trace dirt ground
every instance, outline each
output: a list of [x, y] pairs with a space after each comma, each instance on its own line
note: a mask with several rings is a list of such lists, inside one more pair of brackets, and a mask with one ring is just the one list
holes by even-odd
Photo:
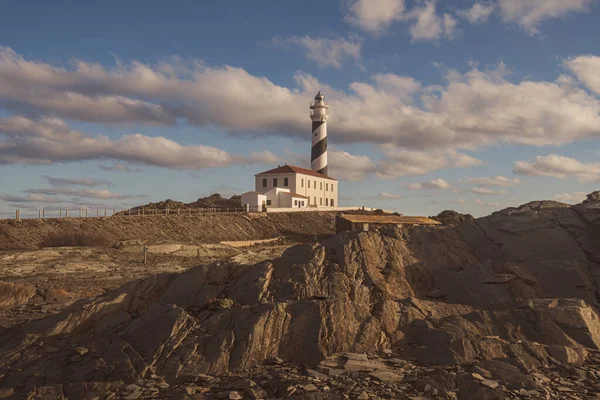
[[[145, 243], [133, 240], [121, 242], [114, 247], [93, 248], [89, 247], [72, 247], [46, 248], [27, 250], [0, 250], [0, 284], [9, 283], [8, 289], [20, 290], [21, 296], [11, 295], [6, 287], [0, 289], [14, 304], [2, 304], [2, 293], [0, 293], [0, 329], [31, 320], [41, 318], [64, 309], [80, 299], [91, 298], [109, 290], [117, 288], [128, 282], [156, 274], [182, 271], [198, 265], [219, 262], [231, 262], [241, 264], [249, 264], [278, 257], [295, 242], [278, 238], [255, 242], [194, 243], [168, 242]], [[145, 265], [143, 251], [144, 245], [147, 249], [147, 262]]]
[[275, 238], [280, 236], [302, 241], [314, 239], [315, 235], [322, 237], [335, 234], [335, 212], [300, 212], [296, 213], [241, 213], [219, 214], [130, 217], [123, 216], [100, 218], [29, 219], [20, 221], [10, 220], [0, 220], [0, 249], [36, 249], [49, 235], [64, 234], [92, 234], [100, 237], [112, 245], [127, 240], [143, 240], [149, 243], [157, 243], [163, 241], [206, 243], [219, 243], [223, 241], [243, 241]]

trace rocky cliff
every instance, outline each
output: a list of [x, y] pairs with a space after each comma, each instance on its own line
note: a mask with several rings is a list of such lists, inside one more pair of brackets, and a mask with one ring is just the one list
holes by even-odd
[[[0, 386], [19, 396], [38, 387], [59, 388], [62, 392], [94, 382], [133, 383], [148, 377], [160, 378], [170, 386], [231, 372], [240, 373], [274, 359], [294, 365], [320, 365], [320, 373], [333, 377], [364, 370], [381, 371], [365, 358], [354, 361], [346, 355], [347, 368], [325, 363], [339, 353], [370, 353], [423, 365], [478, 369], [482, 373], [453, 372], [444, 384], [444, 398], [510, 398], [517, 393], [543, 394], [543, 380], [533, 378], [535, 372], [552, 366], [585, 365], [600, 348], [600, 320], [598, 312], [600, 273], [600, 201], [591, 194], [589, 201], [573, 206], [552, 202], [534, 202], [454, 227], [418, 227], [377, 232], [341, 233], [326, 240], [292, 247], [279, 258], [254, 265], [204, 265], [180, 274], [160, 275], [132, 283], [89, 301], [78, 302], [62, 313], [0, 333]], [[568, 391], [592, 395], [600, 386], [586, 371], [597, 368], [586, 366], [579, 377], [564, 378], [563, 391], [549, 392], [547, 398], [559, 398]], [[275, 389], [271, 398], [284, 397]]]

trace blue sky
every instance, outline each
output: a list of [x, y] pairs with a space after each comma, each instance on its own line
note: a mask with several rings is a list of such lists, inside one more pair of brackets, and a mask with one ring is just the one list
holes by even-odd
[[36, 215], [39, 208], [121, 207], [170, 198], [188, 202], [216, 191], [229, 196], [252, 189], [254, 174], [284, 162], [308, 167], [310, 150], [310, 124], [308, 104], [320, 86], [333, 110], [328, 126], [331, 174], [340, 180], [340, 204], [380, 207], [414, 215], [433, 215], [446, 208], [481, 215], [536, 199], [554, 199], [572, 203], [580, 201], [600, 184], [600, 49], [595, 38], [600, 37], [600, 6], [596, 0], [492, 0], [488, 1], [364, 0], [284, 2], [210, 1], [106, 1], [96, 4], [71, 1], [38, 2], [4, 0], [0, 17], [0, 212], [10, 213], [17, 207]]

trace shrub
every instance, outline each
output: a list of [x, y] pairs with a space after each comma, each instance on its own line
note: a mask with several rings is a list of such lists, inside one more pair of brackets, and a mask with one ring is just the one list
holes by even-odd
[[105, 247], [109, 245], [109, 241], [100, 235], [81, 232], [59, 232], [57, 233], [51, 233], [47, 234], [40, 244], [43, 247], [75, 247], [73, 246], [82, 247]]
[[233, 306], [234, 302], [232, 299], [226, 298], [211, 298], [210, 300], [209, 298], [207, 305], [209, 310], [229, 309]]

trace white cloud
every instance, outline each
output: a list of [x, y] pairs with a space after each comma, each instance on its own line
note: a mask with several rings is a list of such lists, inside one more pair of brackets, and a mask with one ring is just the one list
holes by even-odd
[[[465, 168], [484, 164], [483, 162], [471, 156], [451, 150], [427, 152], [404, 150], [398, 150], [393, 147], [385, 147], [380, 148], [384, 155], [380, 160], [373, 160], [367, 156], [351, 154], [347, 152], [338, 150], [328, 150], [328, 157], [329, 175], [341, 180], [360, 181], [374, 174], [379, 178], [388, 179], [405, 176], [423, 175], [438, 170], [448, 168]], [[289, 153], [287, 158], [292, 163], [306, 168], [310, 168], [306, 154]], [[443, 186], [445, 181], [439, 179], [428, 183], [427, 186], [435, 184]]]
[[141, 172], [144, 170], [138, 167], [132, 167], [122, 164], [115, 164], [113, 165], [99, 165], [98, 167], [103, 170], [110, 171], [132, 172]]
[[469, 192], [482, 195], [493, 195], [504, 194], [507, 192], [504, 190], [497, 190], [497, 191], [487, 188], [476, 187], [469, 190], [471, 191]]
[[359, 63], [361, 55], [362, 40], [357, 37], [353, 37], [346, 39], [341, 37], [335, 38], [313, 38], [307, 35], [305, 36], [293, 36], [286, 38], [277, 38], [272, 41], [277, 45], [286, 47], [293, 46], [302, 48], [305, 52], [305, 57], [310, 60], [314, 61], [322, 68], [326, 67], [341, 68], [343, 62], [349, 60]]
[[518, 178], [507, 178], [503, 176], [497, 176], [495, 177], [471, 177], [466, 179], [467, 182], [478, 185], [483, 186], [515, 186], [521, 183]]
[[394, 22], [401, 19], [404, 11], [404, 0], [351, 0], [347, 2], [347, 8], [346, 21], [368, 32], [376, 34], [385, 30]]
[[589, 56], [584, 56], [574, 57], [568, 60], [563, 65], [570, 70], [581, 83], [597, 94], [600, 94], [600, 57], [588, 55]]
[[439, 190], [448, 189], [451, 187], [448, 182], [440, 178], [432, 180], [414, 183], [406, 186], [411, 190], [422, 190], [426, 189], [433, 190]]
[[457, 11], [457, 14], [461, 17], [465, 19], [472, 24], [482, 24], [487, 22], [489, 18], [493, 13], [496, 9], [496, 4], [491, 2], [476, 2], [471, 8]]
[[[474, 68], [466, 72], [448, 71], [445, 85], [424, 86], [413, 78], [391, 74], [375, 74], [368, 82], [351, 82], [348, 92], [336, 90], [303, 73], [295, 74], [296, 87], [279, 86], [267, 79], [230, 66], [210, 67], [199, 61], [169, 60], [154, 66], [135, 62], [128, 64], [120, 63], [113, 69], [75, 60], [71, 69], [25, 59], [6, 47], [0, 54], [0, 103], [9, 111], [18, 112], [20, 107], [26, 107], [29, 115], [35, 115], [35, 110], [45, 116], [0, 118], [0, 162], [38, 164], [84, 160], [109, 159], [124, 163], [153, 165], [179, 169], [215, 168], [233, 164], [274, 163], [275, 155], [237, 156], [209, 146], [183, 146], [167, 138], [129, 134], [117, 139], [89, 135], [70, 129], [61, 117], [108, 123], [138, 122], [143, 115], [147, 124], [170, 124], [176, 120], [199, 126], [213, 126], [236, 135], [278, 135], [305, 139], [307, 134], [307, 101], [313, 98], [317, 87], [322, 87], [332, 108], [331, 123], [336, 143], [370, 143], [383, 146], [383, 158], [375, 165], [380, 176], [389, 177], [422, 174], [444, 168], [474, 165], [481, 162], [463, 153], [492, 145], [506, 143], [538, 146], [559, 145], [583, 139], [600, 138], [600, 99], [583, 88], [573, 76], [565, 75], [553, 82], [524, 80], [512, 82], [503, 63], [488, 71]], [[67, 99], [74, 94], [85, 97], [93, 102], [106, 97], [121, 97], [150, 104], [148, 109], [161, 109], [158, 113], [132, 113], [129, 101], [115, 103], [91, 117], [88, 109], [78, 114]], [[595, 79], [594, 68], [575, 68], [572, 62], [567, 70], [591, 87]], [[371, 164], [363, 158], [363, 169], [371, 170]]]
[[22, 163], [27, 164], [48, 164], [59, 162], [106, 159], [111, 159], [175, 169], [197, 169], [226, 166], [234, 164], [272, 164], [279, 159], [270, 152], [252, 153], [251, 157], [235, 156], [214, 147], [200, 145], [184, 146], [164, 137], [150, 137], [139, 134], [125, 135], [115, 141], [105, 136], [92, 137], [69, 128], [64, 121], [56, 119], [44, 119], [37, 121], [19, 116], [0, 118], [0, 135], [8, 136], [6, 141], [0, 141], [0, 164]]
[[374, 196], [364, 197], [363, 199], [373, 200], [388, 201], [393, 200], [397, 200], [402, 198], [402, 195], [385, 192], [382, 192]]
[[576, 192], [566, 193], [561, 193], [554, 196], [553, 199], [556, 201], [566, 203], [580, 203], [587, 198], [587, 194], [585, 192], [581, 192], [575, 191]]
[[500, 203], [496, 203], [490, 202], [492, 203], [486, 203], [486, 207], [496, 208], [500, 208], [501, 206], [501, 204]]
[[347, 152], [341, 151], [330, 151], [328, 153], [328, 162], [330, 170], [329, 175], [341, 180], [359, 181], [376, 171], [376, 165], [369, 157], [363, 156], [353, 155]]
[[397, 150], [393, 148], [383, 148], [385, 158], [377, 165], [377, 175], [382, 178], [391, 178], [410, 175], [423, 175], [433, 171], [448, 168], [464, 168], [483, 164], [483, 162], [475, 158], [465, 154], [452, 151], [442, 151], [428, 152], [401, 150]]
[[123, 199], [139, 197], [145, 197], [142, 195], [126, 195], [114, 193], [108, 190], [102, 189], [84, 189], [84, 190], [65, 188], [49, 188], [45, 189], [29, 189], [24, 192], [29, 194], [36, 195], [57, 196], [62, 195], [79, 197], [103, 199]]
[[29, 203], [33, 202], [48, 203], [54, 203], [58, 200], [54, 197], [41, 194], [34, 193], [30, 193], [25, 196], [17, 196], [6, 194], [0, 194], [0, 200], [8, 202], [19, 203]]
[[406, 14], [406, 19], [413, 21], [409, 27], [409, 31], [413, 41], [437, 41], [442, 38], [451, 38], [455, 36], [457, 21], [453, 16], [446, 14], [439, 16], [436, 12], [436, 4], [432, 1], [426, 1], [422, 7], [416, 7]]
[[534, 162], [519, 161], [515, 162], [513, 170], [515, 174], [534, 176], [543, 176], [552, 177], [560, 179], [576, 179], [581, 182], [588, 183], [600, 183], [600, 163], [593, 163], [585, 164], [575, 159], [554, 154], [546, 156], [537, 156]]
[[594, 0], [498, 0], [498, 5], [502, 16], [505, 21], [511, 22], [515, 22], [522, 26], [528, 33], [532, 35], [540, 33], [539, 28], [540, 23], [546, 20], [563, 17], [571, 13], [582, 12], [586, 12]]
[[98, 186], [111, 185], [111, 182], [105, 180], [83, 179], [59, 178], [52, 177], [48, 176], [41, 177], [50, 184], [54, 186], [84, 186], [93, 187]]

